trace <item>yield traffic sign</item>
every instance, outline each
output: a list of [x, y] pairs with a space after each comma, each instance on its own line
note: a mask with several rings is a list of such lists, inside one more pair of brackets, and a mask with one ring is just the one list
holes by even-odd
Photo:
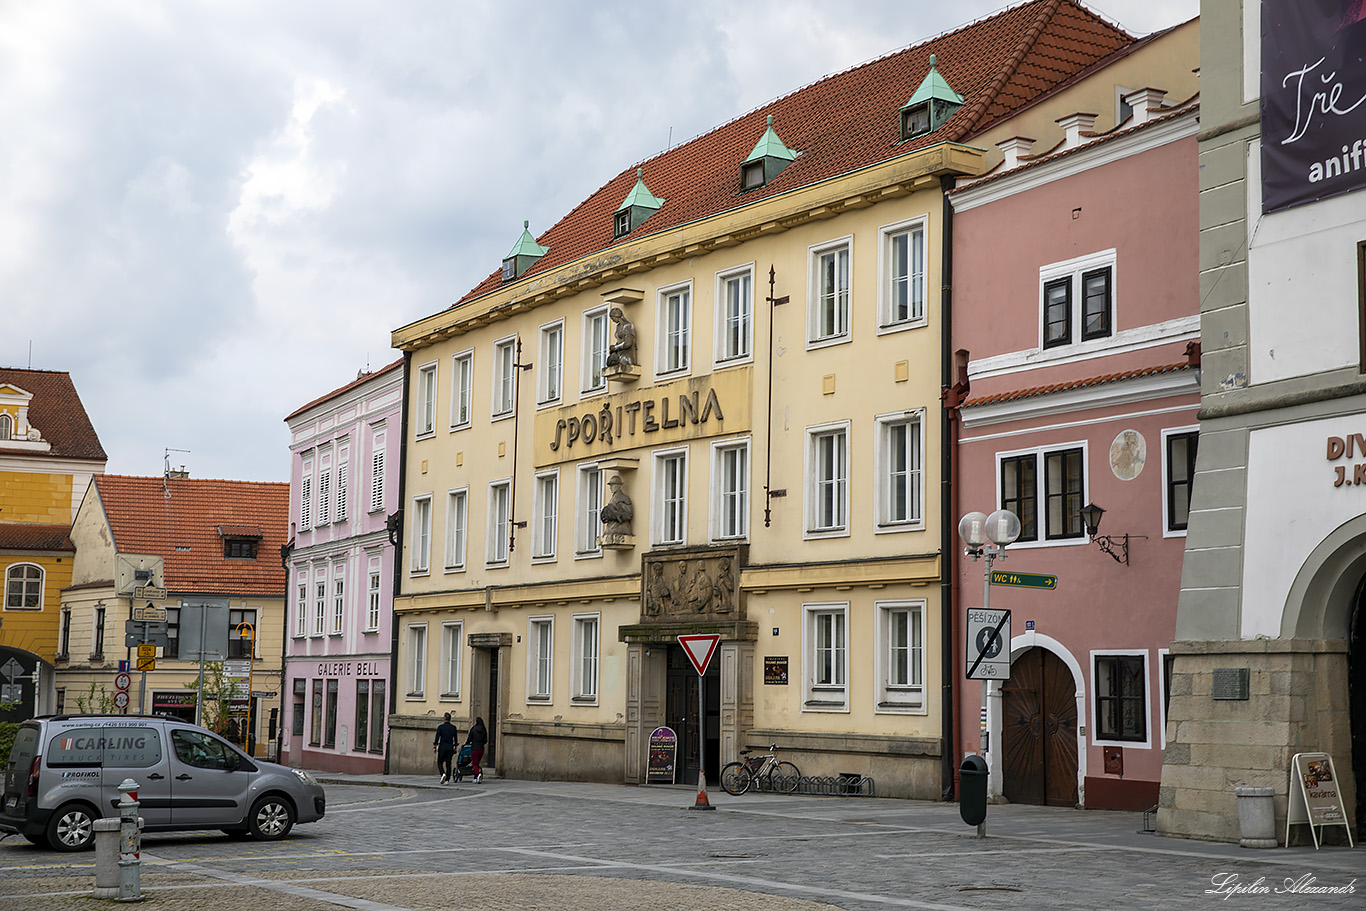
[[704, 676], [710, 661], [719, 643], [721, 637], [717, 634], [693, 634], [677, 636], [679, 642], [683, 647], [686, 655], [700, 676]]

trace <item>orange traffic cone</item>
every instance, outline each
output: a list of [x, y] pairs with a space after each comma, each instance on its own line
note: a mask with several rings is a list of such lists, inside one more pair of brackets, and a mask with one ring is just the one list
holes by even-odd
[[695, 803], [690, 809], [697, 810], [714, 810], [715, 808], [709, 802], [706, 791], [704, 774], [699, 771], [699, 791], [697, 795]]

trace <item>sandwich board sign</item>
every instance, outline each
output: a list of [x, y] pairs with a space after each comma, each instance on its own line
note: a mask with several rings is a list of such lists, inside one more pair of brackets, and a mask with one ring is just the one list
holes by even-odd
[[1350, 847], [1352, 843], [1351, 831], [1343, 809], [1339, 785], [1331, 756], [1326, 753], [1297, 753], [1292, 757], [1285, 842], [1289, 844], [1290, 825], [1309, 824], [1316, 850], [1320, 845], [1320, 830], [1330, 825], [1340, 825], [1346, 828]]
[[678, 640], [689, 660], [700, 676], [705, 676], [707, 668], [721, 638], [719, 634], [693, 634], [677, 636]]

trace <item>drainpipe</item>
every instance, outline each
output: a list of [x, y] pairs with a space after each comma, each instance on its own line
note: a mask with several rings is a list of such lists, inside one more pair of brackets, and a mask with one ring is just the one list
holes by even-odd
[[[396, 713], [399, 639], [399, 617], [392, 605], [401, 592], [401, 549], [403, 538], [403, 520], [406, 491], [406, 461], [410, 404], [411, 351], [404, 351], [402, 397], [399, 444], [397, 505], [394, 513], [388, 516], [386, 522], [388, 537], [393, 549], [392, 561], [393, 573], [391, 608], [391, 637], [388, 711], [391, 716]], [[392, 733], [386, 719], [386, 732], [384, 762], [384, 774], [390, 773]]]
[[941, 657], [941, 799], [951, 800], [954, 792], [954, 777], [957, 752], [955, 713], [955, 620], [957, 613], [954, 597], [958, 550], [955, 540], [954, 451], [954, 417], [956, 402], [947, 401], [952, 392], [952, 260], [953, 212], [948, 193], [954, 187], [954, 177], [945, 175], [940, 178], [942, 207], [941, 233], [941, 384], [943, 400], [941, 407]]

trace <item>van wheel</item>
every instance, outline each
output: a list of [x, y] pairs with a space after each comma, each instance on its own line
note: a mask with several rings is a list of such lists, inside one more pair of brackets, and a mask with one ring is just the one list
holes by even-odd
[[248, 822], [250, 834], [257, 840], [275, 840], [285, 837], [290, 831], [294, 823], [294, 810], [287, 800], [275, 795], [268, 795], [259, 799], [252, 807]]
[[93, 844], [93, 822], [98, 817], [88, 805], [72, 803], [62, 806], [52, 815], [46, 830], [46, 841], [51, 848], [58, 851], [74, 852], [90, 848]]

